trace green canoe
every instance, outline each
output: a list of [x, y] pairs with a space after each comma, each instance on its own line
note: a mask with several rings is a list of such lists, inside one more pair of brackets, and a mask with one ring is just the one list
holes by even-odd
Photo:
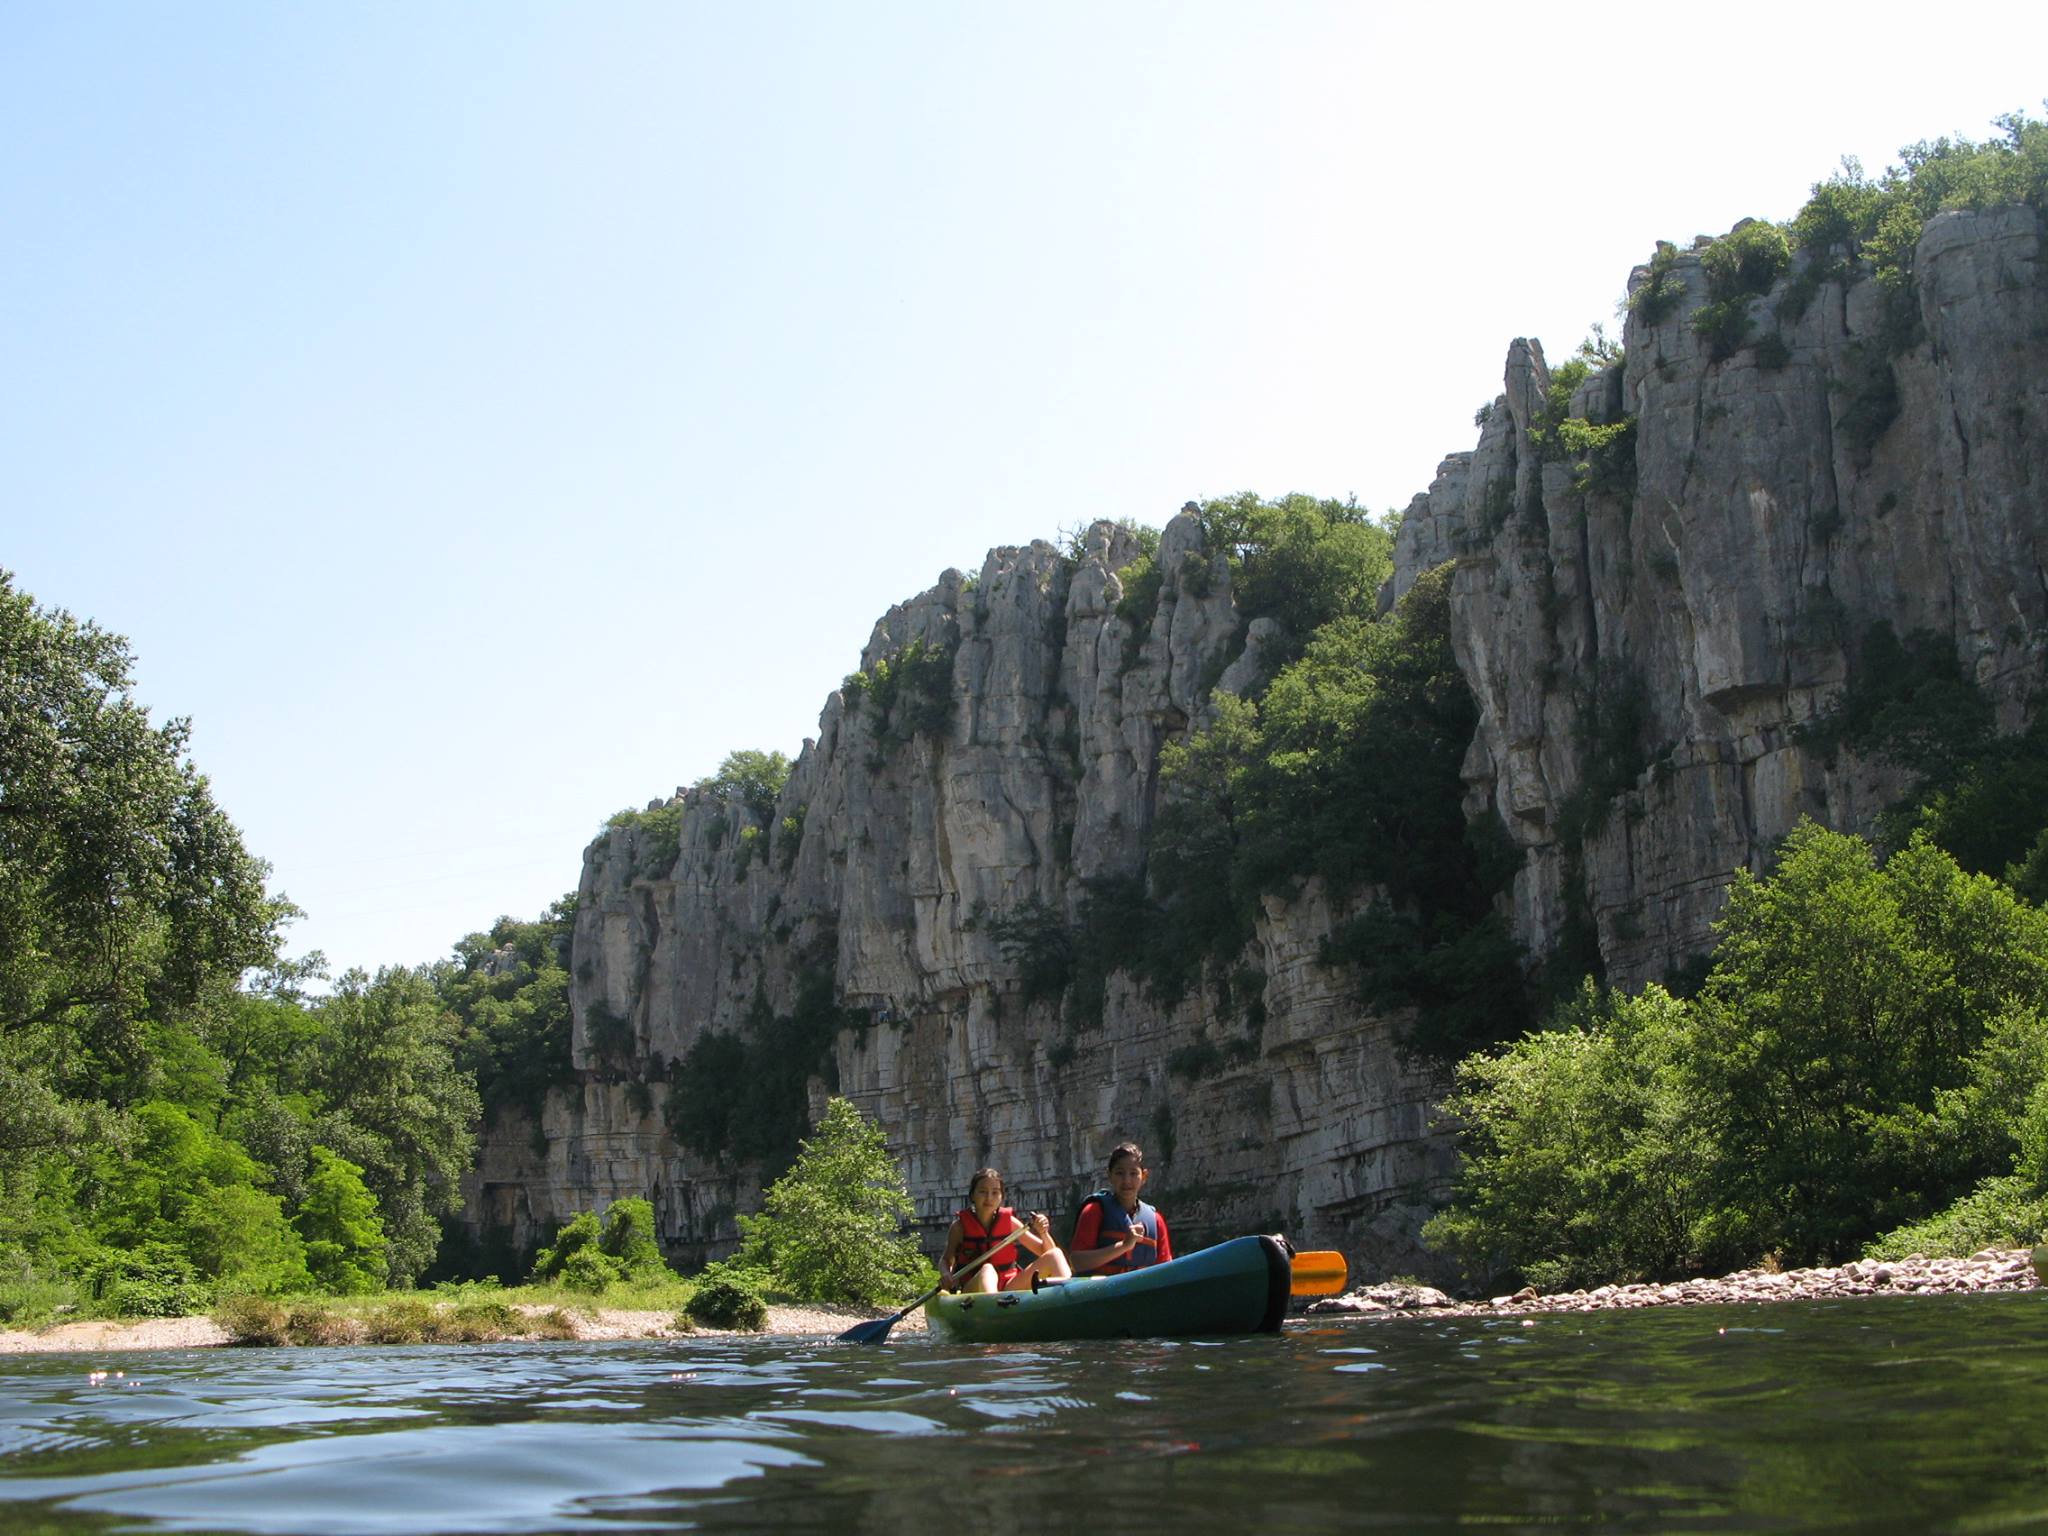
[[935, 1334], [954, 1342], [1019, 1342], [1179, 1336], [1278, 1331], [1292, 1289], [1288, 1250], [1274, 1237], [1246, 1236], [1157, 1265], [1117, 1275], [1079, 1278], [1033, 1291], [938, 1295], [924, 1304], [928, 1322]]

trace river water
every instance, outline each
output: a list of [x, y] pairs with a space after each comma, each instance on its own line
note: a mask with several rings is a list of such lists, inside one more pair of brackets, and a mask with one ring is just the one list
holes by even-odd
[[414, 1532], [1067, 1530], [1214, 1532], [1345, 1530], [1960, 1531], [2048, 1530], [2048, 1292], [1480, 1320], [1292, 1320], [1278, 1338], [961, 1348], [909, 1333], [876, 1348], [790, 1339], [0, 1357], [0, 1531]]

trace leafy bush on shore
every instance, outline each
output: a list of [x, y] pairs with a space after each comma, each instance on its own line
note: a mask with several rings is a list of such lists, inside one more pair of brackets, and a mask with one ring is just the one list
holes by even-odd
[[1885, 1231], [1884, 1252], [1999, 1236], [2019, 1242], [2048, 1188], [2048, 917], [1987, 876], [1968, 874], [1922, 834], [1881, 865], [1863, 841], [1805, 823], [1788, 838], [1768, 879], [1737, 873], [1712, 969], [1698, 998], [1683, 1002], [1652, 986], [1636, 997], [1587, 990], [1539, 1030], [1500, 1052], [1467, 1057], [1447, 1109], [1462, 1122], [1466, 1156], [1450, 1207], [1430, 1221], [1424, 1239], [1457, 1257], [1476, 1278], [1517, 1274], [1548, 1285], [1669, 1276], [1733, 1267], [1771, 1251], [1796, 1264], [1845, 1260]]
[[733, 1267], [760, 1271], [800, 1300], [874, 1305], [906, 1299], [936, 1278], [913, 1238], [903, 1235], [904, 1224], [914, 1212], [900, 1167], [889, 1152], [883, 1133], [848, 1101], [835, 1097], [789, 1170], [766, 1191], [762, 1212], [740, 1220], [744, 1241]]

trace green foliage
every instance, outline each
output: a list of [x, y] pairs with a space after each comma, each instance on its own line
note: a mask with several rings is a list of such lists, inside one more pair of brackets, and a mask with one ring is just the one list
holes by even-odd
[[481, 1107], [472, 1079], [457, 1066], [458, 1022], [438, 1000], [426, 971], [386, 967], [372, 979], [359, 970], [347, 971], [315, 1011], [319, 1026], [318, 1055], [308, 1084], [325, 1108], [315, 1121], [319, 1141], [361, 1169], [364, 1183], [375, 1196], [388, 1242], [388, 1281], [395, 1285], [408, 1284], [431, 1264], [441, 1236], [438, 1219], [461, 1209], [460, 1179], [471, 1162]]
[[611, 1201], [602, 1220], [592, 1211], [579, 1212], [559, 1229], [553, 1243], [539, 1250], [530, 1275], [535, 1283], [557, 1282], [567, 1288], [598, 1294], [623, 1281], [646, 1284], [671, 1276], [659, 1250], [652, 1205], [645, 1199], [629, 1197]]
[[1064, 994], [1076, 1024], [1099, 1019], [1109, 974], [1126, 971], [1168, 1007], [1178, 1002], [1207, 966], [1222, 976], [1252, 936], [1259, 899], [1269, 892], [1292, 893], [1306, 877], [1319, 877], [1340, 898], [1369, 885], [1384, 888], [1388, 904], [1326, 954], [1357, 966], [1370, 1003], [1422, 1006], [1413, 1043], [1430, 1051], [1498, 1037], [1519, 1022], [1519, 956], [1490, 912], [1490, 897], [1512, 876], [1514, 860], [1487, 859], [1468, 835], [1460, 807], [1459, 763], [1477, 716], [1449, 646], [1449, 566], [1423, 576], [1389, 616], [1346, 613], [1322, 623], [1258, 701], [1217, 694], [1212, 725], [1161, 751], [1161, 801], [1148, 843], [1149, 880], [1111, 879], [1093, 883], [1074, 926], [1037, 903], [987, 921], [1034, 1002]]
[[1695, 311], [1691, 323], [1693, 330], [1708, 344], [1710, 361], [1721, 362], [1734, 355], [1748, 340], [1751, 329], [1749, 301], [1743, 297], [1706, 304]]
[[572, 1018], [567, 967], [573, 934], [577, 898], [572, 892], [549, 907], [535, 922], [521, 922], [502, 916], [487, 933], [471, 933], [455, 946], [454, 959], [431, 972], [436, 993], [457, 1022], [456, 1066], [474, 1078], [485, 1124], [502, 1111], [517, 1111], [537, 1122], [547, 1089], [568, 1080], [571, 1068]]
[[1273, 655], [1282, 664], [1300, 654], [1318, 627], [1345, 614], [1371, 614], [1392, 566], [1392, 534], [1353, 501], [1341, 502], [1295, 494], [1270, 504], [1249, 492], [1203, 503], [1199, 510], [1207, 552], [1227, 556], [1241, 623], [1261, 616], [1276, 619], [1283, 631]]
[[932, 1272], [913, 1239], [903, 1235], [903, 1225], [915, 1213], [900, 1168], [888, 1151], [883, 1133], [846, 1100], [833, 1098], [811, 1139], [804, 1141], [794, 1165], [766, 1191], [761, 1214], [740, 1219], [744, 1240], [738, 1264], [771, 1272], [778, 1284], [802, 1300], [874, 1305], [905, 1300], [929, 1282]]
[[386, 1277], [388, 1248], [375, 1198], [362, 1181], [362, 1169], [323, 1146], [311, 1148], [312, 1171], [306, 1182], [306, 1193], [294, 1216], [294, 1225], [305, 1243], [306, 1265], [322, 1289], [341, 1295], [362, 1294], [382, 1289]]
[[531, 1279], [537, 1283], [555, 1280], [561, 1275], [569, 1260], [577, 1253], [596, 1247], [602, 1231], [599, 1217], [591, 1210], [576, 1214], [557, 1231], [554, 1242], [538, 1250], [531, 1274]]
[[1571, 414], [1571, 400], [1582, 384], [1596, 373], [1625, 365], [1622, 349], [1608, 339], [1602, 326], [1596, 325], [1571, 357], [1550, 371], [1543, 400], [1528, 433], [1540, 459], [1572, 463], [1576, 491], [1629, 495], [1634, 490], [1636, 418], [1629, 415], [1613, 423], [1595, 424]]
[[625, 831], [633, 834], [634, 874], [638, 879], [664, 878], [673, 870], [679, 854], [684, 802], [679, 797], [643, 810], [625, 809], [613, 814], [606, 822], [607, 833]]
[[1556, 441], [1563, 456], [1573, 465], [1575, 491], [1586, 493], [1632, 496], [1636, 483], [1636, 442], [1637, 418], [1632, 415], [1610, 424], [1596, 425], [1569, 416], [1557, 424]]
[[767, 1305], [760, 1293], [754, 1272], [730, 1266], [711, 1266], [706, 1269], [684, 1307], [684, 1315], [691, 1323], [713, 1328], [757, 1332], [766, 1327]]
[[728, 1157], [777, 1169], [788, 1166], [808, 1115], [808, 1079], [817, 1074], [835, 1085], [834, 1039], [841, 1030], [862, 1026], [866, 1015], [836, 1005], [831, 972], [818, 964], [800, 970], [794, 1009], [787, 1015], [776, 1014], [758, 993], [742, 1031], [706, 1030], [673, 1068], [667, 1109], [670, 1131], [678, 1141], [705, 1158]]
[[1627, 307], [1641, 324], [1652, 327], [1660, 324], [1675, 313], [1683, 296], [1683, 283], [1675, 274], [1678, 252], [1675, 245], [1667, 241], [1659, 241], [1649, 263], [1646, 279], [1629, 296]]
[[[1737, 872], [1713, 965], [1698, 999], [1686, 1004], [1653, 987], [1636, 1000], [1586, 991], [1541, 1033], [1498, 1055], [1467, 1058], [1450, 1108], [1464, 1120], [1468, 1156], [1451, 1209], [1434, 1220], [1427, 1236], [1485, 1274], [1516, 1270], [1549, 1283], [1675, 1274], [1776, 1253], [1797, 1264], [1844, 1258], [1880, 1232], [1941, 1217], [1957, 1234], [1981, 1231], [1989, 1213], [2020, 1211], [2048, 1187], [2048, 917], [1987, 877], [1969, 874], [1922, 836], [1879, 866], [1866, 843], [1805, 823], [1790, 836], [1769, 879]], [[1983, 1183], [2012, 1176], [2026, 1187]]]
[[133, 1115], [134, 1138], [124, 1155], [104, 1155], [92, 1175], [99, 1192], [93, 1223], [93, 1237], [113, 1252], [148, 1250], [178, 1257], [197, 1279], [245, 1291], [271, 1293], [309, 1287], [303, 1245], [286, 1220], [278, 1197], [256, 1188], [259, 1169], [243, 1149], [207, 1127], [178, 1105], [155, 1101], [138, 1106]]
[[84, 1281], [95, 1313], [117, 1317], [178, 1317], [198, 1312], [205, 1307], [210, 1292], [195, 1273], [189, 1260], [172, 1246], [161, 1242], [146, 1242], [121, 1252], [110, 1252], [88, 1270]]
[[1134, 636], [1140, 636], [1149, 629], [1158, 609], [1163, 583], [1163, 572], [1157, 561], [1156, 553], [1142, 553], [1116, 573], [1123, 592], [1116, 609], [1117, 616], [1131, 627]]
[[23, 1080], [29, 1116], [0, 1125], [0, 1155], [67, 1142], [84, 1128], [63, 1106], [70, 1100], [132, 1101], [153, 1091], [152, 1030], [193, 1026], [231, 998], [243, 972], [275, 961], [281, 927], [295, 910], [264, 892], [265, 866], [246, 852], [236, 829], [214, 802], [207, 782], [184, 757], [190, 730], [181, 719], [156, 728], [131, 695], [131, 657], [124, 640], [60, 611], [43, 611], [0, 570], [0, 777], [6, 809], [0, 823], [0, 1036], [7, 1071]]
[[956, 646], [916, 639], [894, 655], [877, 660], [870, 669], [849, 674], [841, 686], [849, 714], [860, 708], [871, 706], [880, 725], [880, 739], [885, 743], [906, 742], [919, 734], [942, 739], [950, 732], [955, 704], [952, 688]]
[[[477, 1102], [469, 1077], [452, 1062], [452, 1027], [419, 973], [344, 977], [331, 998], [309, 1003], [301, 988], [325, 963], [278, 959], [279, 928], [293, 910], [264, 894], [264, 875], [184, 754], [185, 722], [155, 728], [131, 698], [126, 644], [63, 613], [44, 613], [0, 578], [0, 1068], [0, 1247], [32, 1291], [69, 1286], [87, 1306], [133, 1310], [200, 1306], [210, 1292], [274, 1293], [311, 1287], [310, 1259], [333, 1284], [369, 1284], [380, 1225], [389, 1232], [389, 1274], [410, 1275], [431, 1255], [469, 1159]], [[362, 1170], [351, 1184], [339, 1159]]]
[[1877, 444], [1897, 418], [1901, 408], [1896, 375], [1892, 362], [1883, 347], [1859, 341], [1846, 348], [1844, 373], [1830, 382], [1843, 400], [1834, 422], [1856, 465], [1868, 467]]
[[1457, 1066], [1457, 1090], [1444, 1107], [1465, 1126], [1465, 1155], [1452, 1205], [1425, 1225], [1425, 1243], [1455, 1256], [1475, 1279], [1517, 1273], [1549, 1289], [1682, 1273], [1731, 1256], [1713, 1200], [1716, 1150], [1700, 1126], [1686, 1071], [1686, 1007], [1653, 985], [1636, 998], [1600, 991], [1588, 980], [1542, 1031], [1526, 1035], [1498, 1055], [1472, 1055]]
[[2048, 1197], [2034, 1181], [2016, 1174], [1988, 1178], [1954, 1204], [1932, 1217], [1890, 1230], [1864, 1247], [1864, 1258], [1896, 1260], [1916, 1254], [1932, 1258], [1969, 1256], [1989, 1247], [2032, 1247], [2048, 1237]]
[[791, 761], [780, 751], [741, 750], [728, 754], [723, 760], [716, 775], [700, 781], [694, 788], [740, 799], [758, 824], [765, 827], [772, 822], [775, 805], [791, 773]]
[[1022, 985], [1022, 997], [1027, 1004], [1062, 997], [1075, 977], [1077, 940], [1058, 913], [1035, 897], [1011, 913], [985, 918], [983, 923], [1017, 973]]
[[593, 1247], [583, 1247], [568, 1256], [556, 1277], [564, 1288], [592, 1294], [600, 1294], [624, 1278], [624, 1271], [617, 1261]]
[[1824, 752], [1848, 750], [1910, 769], [1916, 777], [1906, 796], [1881, 819], [1887, 839], [1902, 843], [1916, 831], [1924, 832], [1969, 872], [1998, 874], [2033, 901], [2048, 895], [2048, 782], [2048, 713], [2040, 714], [2023, 733], [1999, 736], [1991, 702], [1964, 673], [1950, 640], [1922, 631], [1901, 642], [1887, 624], [1868, 629], [1854, 658], [1849, 684], [1834, 708], [1803, 731], [1802, 740]]
[[1899, 162], [1873, 182], [1854, 160], [1846, 160], [1839, 174], [1813, 188], [1813, 196], [1790, 225], [1800, 250], [1811, 255], [1817, 274], [1848, 278], [1864, 262], [1885, 294], [1884, 351], [1896, 356], [1920, 338], [1914, 259], [1925, 222], [1943, 210], [2019, 206], [2048, 211], [2048, 125], [2015, 113], [1994, 120], [2003, 136], [1979, 143], [1964, 138], [1923, 141], [1902, 148]]
[[1791, 246], [1783, 230], [1767, 222], [1750, 219], [1711, 243], [1701, 255], [1702, 268], [1707, 279], [1709, 300], [1718, 303], [1765, 296], [1791, 263]]
[[1725, 1143], [1744, 1154], [1727, 1171], [1727, 1199], [1753, 1211], [1775, 1246], [1800, 1259], [1836, 1254], [1957, 1194], [1987, 1172], [1984, 1154], [1936, 1133], [1938, 1093], [1962, 1088], [1995, 1020], [2015, 1005], [2048, 1005], [2048, 918], [1984, 876], [1969, 876], [1929, 841], [1918, 837], [1879, 870], [1864, 844], [1805, 824], [1788, 838], [1779, 870], [1768, 883], [1738, 872], [1714, 968], [1698, 1004], [1702, 1078], [1715, 1100], [1715, 1118]]

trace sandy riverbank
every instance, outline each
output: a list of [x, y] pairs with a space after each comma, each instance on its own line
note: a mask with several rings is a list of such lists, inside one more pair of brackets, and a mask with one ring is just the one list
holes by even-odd
[[[674, 1328], [674, 1311], [636, 1311], [604, 1308], [560, 1309], [575, 1339], [592, 1341], [697, 1337], [833, 1337], [860, 1322], [892, 1315], [888, 1311], [840, 1306], [770, 1306], [766, 1330], [760, 1334], [740, 1334], [702, 1327], [687, 1332]], [[137, 1350], [167, 1350], [224, 1346], [231, 1342], [227, 1333], [208, 1316], [63, 1322], [38, 1330], [0, 1330], [0, 1355], [35, 1353], [96, 1353]], [[890, 1336], [924, 1331], [924, 1317], [918, 1310], [894, 1326]], [[552, 1309], [522, 1305], [518, 1310], [536, 1319]]]
[[1548, 1295], [1529, 1289], [1484, 1300], [1460, 1301], [1428, 1286], [1395, 1284], [1366, 1287], [1310, 1305], [1309, 1314], [1358, 1314], [1380, 1318], [1514, 1315], [1694, 1305], [1723, 1305], [1895, 1295], [1965, 1294], [2042, 1288], [2027, 1249], [1987, 1249], [1966, 1259], [1863, 1260], [1836, 1267], [1784, 1271], [1750, 1270], [1712, 1279], [1600, 1287]]

